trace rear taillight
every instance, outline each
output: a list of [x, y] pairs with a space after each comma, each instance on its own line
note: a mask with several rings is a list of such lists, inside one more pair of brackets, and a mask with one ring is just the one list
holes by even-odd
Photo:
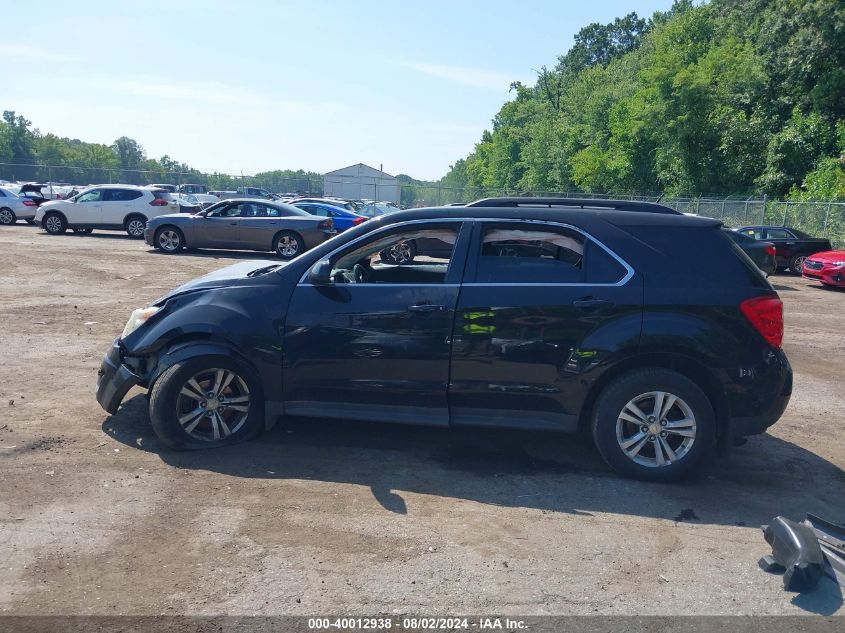
[[366, 221], [368, 219], [364, 217], [358, 217], [353, 220], [353, 225], [358, 225]]
[[324, 230], [330, 230], [334, 228], [334, 224], [332, 219], [327, 219], [322, 221], [318, 224], [318, 228]]
[[168, 201], [162, 198], [156, 198], [149, 203], [152, 206], [156, 206], [158, 207], [163, 206], [168, 206]]
[[23, 205], [29, 207], [34, 207], [38, 205], [33, 201], [29, 200], [28, 200], [24, 200], [23, 203]]
[[740, 308], [746, 317], [769, 344], [776, 348], [781, 348], [784, 330], [783, 311], [783, 303], [778, 297], [766, 296], [749, 298], [740, 304]]
[[767, 255], [774, 257], [776, 256], [776, 247], [773, 245], [771, 245], [766, 247], [765, 251]]

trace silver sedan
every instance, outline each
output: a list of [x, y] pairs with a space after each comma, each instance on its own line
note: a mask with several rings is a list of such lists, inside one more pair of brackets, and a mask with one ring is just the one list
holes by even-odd
[[25, 220], [29, 223], [33, 223], [37, 209], [37, 203], [25, 197], [19, 196], [8, 188], [0, 188], [0, 225], [10, 225], [14, 224], [19, 220]]
[[220, 202], [194, 215], [174, 214], [159, 216], [148, 221], [144, 235], [146, 243], [167, 253], [176, 253], [185, 248], [209, 248], [263, 251], [275, 251], [280, 258], [289, 260], [321, 243], [336, 233], [331, 218], [314, 216], [291, 205], [264, 200], [248, 199], [233, 199]]

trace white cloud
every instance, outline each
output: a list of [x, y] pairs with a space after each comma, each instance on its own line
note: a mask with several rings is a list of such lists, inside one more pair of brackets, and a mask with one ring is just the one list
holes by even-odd
[[0, 59], [7, 58], [23, 59], [44, 62], [61, 62], [80, 61], [77, 57], [52, 52], [38, 48], [29, 46], [13, 45], [0, 45]]
[[511, 82], [522, 79], [506, 73], [469, 67], [413, 62], [402, 62], [401, 65], [423, 74], [463, 84], [475, 88], [491, 90], [503, 90], [508, 89]]

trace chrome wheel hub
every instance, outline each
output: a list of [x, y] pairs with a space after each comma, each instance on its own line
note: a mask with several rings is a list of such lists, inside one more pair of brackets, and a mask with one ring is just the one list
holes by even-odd
[[291, 257], [297, 254], [298, 249], [298, 245], [295, 239], [294, 239], [289, 236], [283, 236], [278, 243], [278, 252], [285, 257]]
[[397, 263], [404, 263], [410, 260], [411, 256], [411, 246], [406, 242], [400, 242], [390, 248], [389, 252], [393, 260]]
[[177, 250], [180, 244], [180, 238], [174, 231], [166, 230], [159, 235], [159, 244], [161, 248], [167, 251], [172, 251]]
[[650, 467], [665, 467], [677, 462], [687, 455], [695, 442], [697, 426], [695, 417], [689, 405], [681, 398], [668, 392], [654, 391], [638, 395], [628, 402], [617, 417], [616, 432], [617, 442], [625, 455], [639, 465]]
[[196, 374], [183, 385], [176, 402], [177, 418], [184, 431], [192, 438], [204, 441], [215, 441], [224, 439], [237, 432], [245, 423], [249, 413], [250, 399], [249, 390], [244, 380], [236, 373], [228, 369], [215, 368], [202, 371]]

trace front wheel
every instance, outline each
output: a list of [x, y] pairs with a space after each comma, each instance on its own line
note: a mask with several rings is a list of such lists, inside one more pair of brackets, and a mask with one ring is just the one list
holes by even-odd
[[154, 241], [155, 247], [164, 252], [169, 253], [178, 253], [185, 245], [185, 240], [183, 234], [178, 228], [171, 226], [166, 226], [161, 228], [156, 232]]
[[296, 233], [289, 231], [283, 231], [276, 236], [273, 247], [277, 255], [284, 260], [289, 260], [294, 258], [305, 251], [305, 245], [303, 239]]
[[792, 273], [800, 275], [802, 274], [803, 264], [806, 259], [806, 255], [794, 255], [789, 262], [789, 267]]
[[140, 216], [132, 216], [126, 220], [125, 229], [129, 237], [133, 239], [142, 239], [144, 235], [144, 231], [146, 227], [146, 219]]
[[67, 229], [67, 221], [61, 214], [54, 212], [47, 214], [44, 218], [43, 223], [43, 227], [49, 235], [60, 235], [65, 233]]
[[12, 210], [8, 208], [0, 208], [0, 225], [11, 225], [15, 224], [17, 220], [16, 216]]
[[158, 437], [168, 446], [175, 449], [191, 449], [212, 448], [233, 444], [247, 439], [258, 433], [263, 425], [264, 401], [260, 382], [251, 370], [242, 364], [224, 356], [202, 356], [178, 363], [166, 370], [155, 383], [150, 393], [149, 411], [152, 425]]
[[679, 479], [694, 472], [712, 452], [716, 437], [715, 413], [708, 397], [695, 383], [677, 372], [659, 368], [632, 371], [609, 384], [601, 393], [594, 408], [592, 426], [594, 441], [602, 457], [612, 468], [625, 475], [644, 480], [666, 482]]

